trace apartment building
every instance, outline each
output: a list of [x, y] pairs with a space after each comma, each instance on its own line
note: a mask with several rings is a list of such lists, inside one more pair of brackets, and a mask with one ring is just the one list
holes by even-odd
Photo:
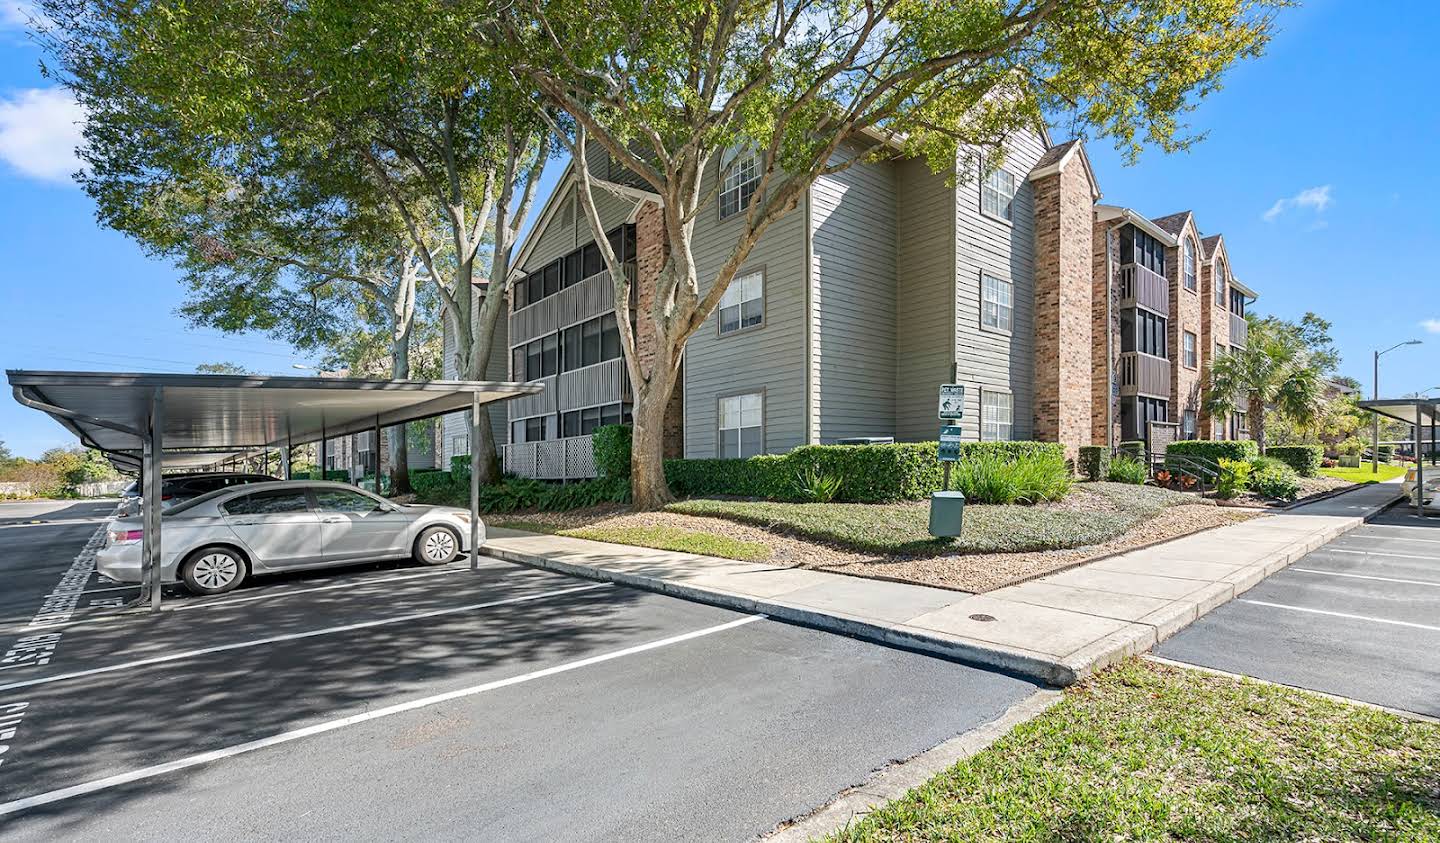
[[[1100, 203], [1101, 189], [1081, 143], [1052, 144], [1042, 130], [1013, 137], [997, 166], [974, 165], [973, 172], [937, 174], [916, 158], [861, 164], [817, 180], [798, 209], [770, 228], [731, 284], [715, 314], [688, 344], [667, 427], [667, 453], [692, 457], [743, 457], [864, 436], [916, 442], [936, 437], [935, 396], [940, 383], [965, 384], [964, 436], [973, 440], [1043, 439], [1078, 445], [1137, 439], [1246, 435], [1244, 417], [1209, 420], [1200, 404], [1201, 375], [1211, 359], [1245, 342], [1243, 312], [1255, 294], [1234, 277], [1220, 236], [1204, 236], [1190, 212], [1151, 219], [1129, 208]], [[543, 206], [539, 220], [517, 252], [505, 341], [509, 378], [545, 383], [543, 392], [506, 403], [502, 450], [507, 471], [554, 479], [588, 476], [590, 432], [601, 425], [629, 419], [631, 398], [621, 352], [609, 279], [576, 198], [573, 172], [566, 172]], [[621, 186], [595, 194], [607, 236], [642, 297], [660, 264], [660, 216], [642, 186], [598, 152], [589, 166]], [[717, 197], [695, 226], [695, 258], [703, 282], [727, 256], [762, 169], [753, 154], [737, 150], [716, 162], [701, 188]]]

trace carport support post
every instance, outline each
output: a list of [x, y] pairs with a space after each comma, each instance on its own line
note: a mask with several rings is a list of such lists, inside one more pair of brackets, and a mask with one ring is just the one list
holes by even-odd
[[480, 435], [479, 415], [482, 409], [479, 392], [472, 392], [470, 443], [470, 563], [472, 571], [478, 571], [478, 550], [480, 525], [478, 512], [479, 504], [479, 469], [480, 465], [478, 443]]
[[1417, 516], [1424, 517], [1423, 501], [1424, 497], [1424, 478], [1423, 457], [1421, 451], [1421, 443], [1423, 439], [1423, 416], [1424, 404], [1418, 401], [1415, 406], [1415, 448], [1416, 482], [1414, 491], [1416, 512]]
[[289, 438], [287, 437], [286, 443], [280, 452], [280, 469], [282, 479], [287, 480], [292, 479], [291, 474], [292, 449]]
[[143, 445], [143, 495], [142, 550], [143, 554], [142, 571], [144, 583], [142, 602], [147, 598], [152, 611], [159, 611], [162, 593], [161, 558], [161, 493], [164, 413], [163, 388], [157, 387], [152, 390], [149, 423]]

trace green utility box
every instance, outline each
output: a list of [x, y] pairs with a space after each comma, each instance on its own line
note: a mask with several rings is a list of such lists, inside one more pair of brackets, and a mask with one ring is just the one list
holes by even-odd
[[960, 537], [962, 530], [965, 498], [960, 491], [939, 491], [932, 493], [929, 517], [929, 534], [938, 537]]

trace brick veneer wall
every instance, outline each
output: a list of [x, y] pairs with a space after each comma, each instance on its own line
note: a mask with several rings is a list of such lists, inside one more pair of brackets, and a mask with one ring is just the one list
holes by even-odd
[[1093, 225], [1092, 277], [1091, 392], [1091, 444], [1114, 445], [1119, 443], [1119, 410], [1117, 394], [1111, 383], [1118, 370], [1120, 341], [1119, 334], [1119, 289], [1116, 274], [1119, 244], [1118, 231], [1111, 221], [1095, 221]]
[[[1228, 348], [1230, 339], [1229, 330], [1228, 308], [1223, 308], [1214, 304], [1214, 281], [1215, 263], [1213, 259], [1200, 263], [1201, 356], [1203, 372], [1207, 371], [1214, 361], [1214, 349], [1216, 342]], [[1200, 438], [1216, 438], [1212, 416], [1202, 409], [1199, 418], [1198, 427]], [[1216, 253], [1222, 254], [1219, 245]]]
[[[1188, 221], [1175, 248], [1166, 248], [1166, 260], [1170, 310], [1169, 334], [1172, 380], [1170, 398], [1170, 422], [1183, 423], [1183, 411], [1190, 410], [1197, 412], [1197, 434], [1202, 433], [1198, 415], [1200, 396], [1201, 367], [1204, 361], [1202, 316], [1203, 308], [1200, 278], [1201, 261], [1197, 236]], [[1185, 289], [1183, 283], [1183, 245], [1185, 238], [1192, 236], [1196, 245], [1197, 290], [1193, 292]], [[1183, 333], [1188, 331], [1196, 336], [1197, 368], [1191, 369], [1184, 366]]]
[[[644, 316], [649, 313], [666, 251], [663, 216], [658, 205], [646, 201], [636, 215], [636, 317], [635, 322], [637, 353], [642, 372], [654, 358], [657, 339], [653, 324]], [[684, 415], [683, 410], [683, 376], [676, 384], [667, 404], [664, 426], [664, 459], [683, 457]]]
[[1092, 373], [1093, 199], [1088, 180], [1077, 157], [1061, 172], [1034, 181], [1036, 256], [1035, 274], [1034, 401], [1034, 438], [1062, 443], [1070, 457], [1092, 440]]

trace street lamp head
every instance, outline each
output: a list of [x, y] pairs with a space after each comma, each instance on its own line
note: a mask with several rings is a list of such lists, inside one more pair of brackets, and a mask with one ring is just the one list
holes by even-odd
[[1423, 344], [1423, 341], [1419, 339], [1413, 339], [1405, 342], [1403, 345], [1418, 345]]

